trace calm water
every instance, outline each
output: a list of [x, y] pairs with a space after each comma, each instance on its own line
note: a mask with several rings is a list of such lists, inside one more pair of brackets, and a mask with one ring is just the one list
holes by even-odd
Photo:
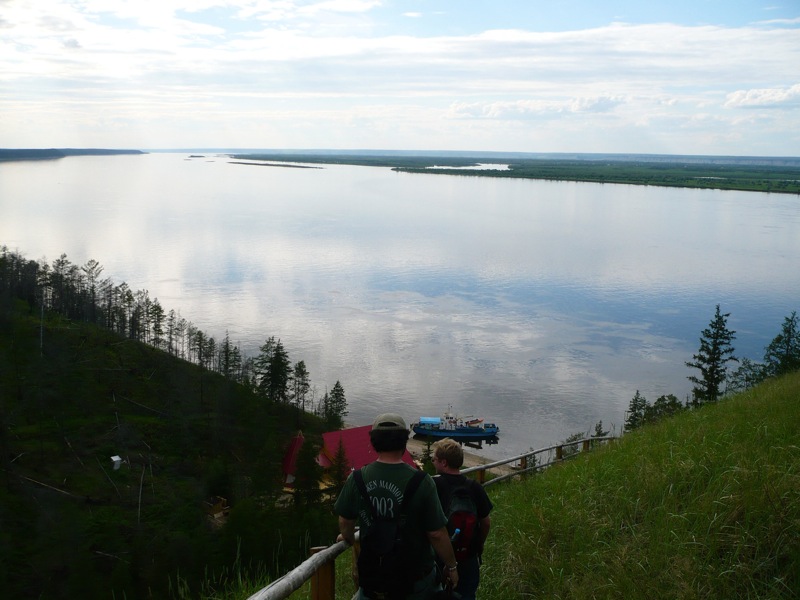
[[306, 169], [231, 164], [225, 157], [157, 154], [143, 156], [81, 157], [42, 162], [0, 163], [0, 242], [32, 259], [53, 260], [64, 252], [75, 265], [94, 258], [104, 265], [104, 276], [143, 290], [219, 340], [227, 331], [249, 356], [271, 335], [282, 338], [293, 362], [304, 359], [319, 397], [339, 379], [347, 394], [352, 424], [368, 424], [376, 412], [392, 407], [411, 421], [422, 415], [436, 415], [451, 404], [458, 413], [485, 416], [501, 425], [501, 443], [483, 451], [494, 458], [558, 442], [574, 432], [591, 430], [598, 420], [619, 430], [628, 404], [637, 388], [651, 401], [668, 392], [684, 398], [691, 387], [685, 365], [719, 302], [737, 333], [736, 354], [759, 360], [787, 314], [800, 307], [800, 200], [796, 196], [607, 185], [400, 174], [381, 168], [342, 166]]

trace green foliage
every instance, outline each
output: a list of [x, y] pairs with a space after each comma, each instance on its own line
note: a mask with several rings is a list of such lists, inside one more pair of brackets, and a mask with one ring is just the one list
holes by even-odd
[[286, 404], [289, 400], [290, 392], [289, 386], [293, 370], [289, 357], [280, 339], [276, 340], [273, 335], [260, 347], [260, 353], [255, 360], [255, 365], [258, 382], [257, 387], [259, 394], [270, 402]]
[[488, 488], [496, 509], [492, 515], [492, 529], [485, 551], [480, 596], [485, 600], [512, 598], [617, 598], [654, 600], [680, 598], [793, 598], [800, 587], [800, 500], [796, 481], [800, 473], [800, 456], [795, 445], [800, 424], [800, 373], [767, 382], [741, 395], [663, 420], [602, 450], [589, 453], [520, 483]]
[[305, 362], [301, 360], [295, 364], [291, 378], [292, 389], [291, 398], [293, 403], [304, 412], [306, 405], [306, 399], [311, 386], [309, 374]]
[[[614, 155], [598, 155], [596, 159], [515, 158], [499, 160], [496, 156], [448, 157], [410, 156], [275, 154], [237, 155], [249, 160], [267, 160], [285, 162], [352, 164], [368, 166], [392, 167], [396, 170], [428, 175], [439, 174], [479, 177], [517, 178], [695, 188], [736, 190], [800, 194], [800, 168], [795, 160], [790, 159], [782, 164], [763, 164], [764, 161], [726, 160], [687, 161], [684, 157], [656, 157], [646, 160], [633, 158], [624, 159]], [[479, 163], [486, 164], [499, 163], [508, 165], [509, 169], [466, 170], [462, 167], [473, 166]]]
[[423, 451], [421, 459], [422, 459], [423, 470], [425, 470], [428, 474], [433, 475], [437, 472], [433, 463], [433, 454], [432, 447], [434, 440], [429, 438], [425, 440], [424, 445]]
[[593, 434], [594, 437], [604, 437], [609, 435], [609, 431], [604, 429], [602, 419], [595, 424], [595, 428]]
[[758, 363], [746, 358], [742, 359], [740, 365], [730, 376], [727, 391], [732, 392], [744, 391], [763, 381], [767, 378], [789, 373], [800, 369], [800, 332], [798, 332], [798, 318], [795, 310], [785, 319], [780, 332], [765, 349], [763, 363]]
[[685, 408], [674, 394], [661, 395], [652, 405], [646, 408], [645, 419], [648, 422], [654, 422], [664, 418], [670, 417], [676, 414]]
[[330, 483], [332, 489], [337, 491], [341, 489], [345, 482], [349, 474], [351, 469], [341, 437], [329, 471]]
[[[217, 585], [217, 578], [230, 576], [234, 567], [244, 576], [277, 573], [305, 559], [309, 544], [317, 544], [335, 534], [335, 525], [309, 509], [309, 518], [289, 517], [286, 509], [277, 509], [281, 458], [294, 429], [294, 409], [279, 403], [266, 403], [248, 387], [216, 371], [215, 361], [201, 357], [220, 357], [206, 336], [193, 335], [197, 363], [168, 352], [169, 342], [147, 343], [129, 335], [130, 318], [141, 324], [152, 316], [126, 314], [124, 335], [106, 327], [107, 312], [100, 305], [93, 316], [69, 278], [84, 272], [59, 259], [47, 275], [59, 306], [79, 321], [41, 306], [28, 274], [40, 278], [43, 268], [7, 253], [0, 256], [0, 450], [0, 585], [5, 597], [78, 597], [83, 598], [192, 597]], [[211, 494], [225, 496], [232, 506], [233, 524], [213, 524], [205, 512], [205, 502]], [[304, 425], [311, 436], [323, 431], [323, 422], [309, 414]], [[150, 328], [150, 337], [169, 339], [169, 319], [162, 330]], [[118, 470], [113, 469], [111, 455], [125, 459]], [[103, 323], [82, 323], [85, 315]], [[236, 360], [228, 362], [228, 373], [235, 371]], [[95, 280], [100, 268], [88, 266]]]
[[697, 406], [709, 402], [716, 402], [721, 396], [724, 390], [723, 386], [727, 377], [727, 362], [739, 362], [733, 355], [734, 349], [731, 342], [735, 339], [735, 331], [729, 330], [727, 326], [727, 319], [731, 313], [722, 314], [717, 304], [714, 317], [707, 328], [703, 330], [700, 340], [700, 347], [697, 353], [693, 355], [693, 361], [686, 362], [686, 366], [700, 370], [700, 376], [689, 376], [688, 379], [694, 383], [693, 394], [693, 404]]
[[642, 395], [638, 389], [630, 402], [625, 423], [625, 431], [631, 431], [639, 427], [644, 424], [648, 404], [646, 398]]
[[764, 362], [765, 366], [765, 372], [767, 376], [776, 376], [795, 371], [800, 369], [800, 331], [798, 331], [798, 318], [795, 310], [784, 321], [781, 332], [771, 342], [765, 350]]
[[673, 416], [685, 408], [677, 398], [671, 394], [661, 396], [651, 405], [642, 394], [637, 390], [629, 405], [625, 426], [625, 431], [632, 431], [647, 423], [653, 423], [667, 417]]
[[344, 423], [344, 417], [348, 414], [345, 393], [340, 381], [337, 380], [330, 392], [325, 394], [322, 401], [322, 417], [327, 425], [331, 429], [339, 429], [343, 427]]
[[294, 487], [295, 491], [294, 496], [295, 505], [300, 507], [318, 504], [321, 496], [320, 483], [323, 472], [322, 468], [316, 460], [320, 450], [320, 445], [313, 442], [310, 437], [306, 437], [298, 453], [296, 464]]
[[727, 383], [727, 388], [728, 392], [734, 393], [746, 390], [754, 386], [763, 381], [766, 377], [766, 372], [763, 364], [752, 361], [747, 358], [742, 358], [738, 368], [730, 374]]

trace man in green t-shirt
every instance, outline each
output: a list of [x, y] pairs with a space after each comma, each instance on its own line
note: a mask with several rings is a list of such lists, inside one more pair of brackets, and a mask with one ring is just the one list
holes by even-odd
[[[400, 597], [406, 600], [428, 600], [439, 588], [434, 557], [434, 550], [443, 564], [443, 580], [454, 587], [458, 584], [457, 565], [446, 527], [447, 520], [441, 507], [433, 480], [425, 474], [405, 511], [407, 524], [403, 538], [410, 546], [414, 563], [407, 567], [408, 572], [401, 575], [412, 584], [410, 592]], [[403, 461], [409, 433], [404, 420], [399, 415], [388, 413], [377, 417], [370, 432], [370, 441], [378, 456], [377, 460], [365, 466], [361, 470], [368, 495], [378, 515], [382, 517], [391, 517], [399, 513], [406, 487], [417, 470]], [[346, 481], [334, 507], [339, 519], [340, 538], [353, 545], [355, 538], [355, 528], [358, 523], [363, 536], [373, 523], [372, 508], [366, 504], [352, 474]], [[395, 590], [381, 592], [366, 590], [360, 585], [358, 599], [396, 600]]]

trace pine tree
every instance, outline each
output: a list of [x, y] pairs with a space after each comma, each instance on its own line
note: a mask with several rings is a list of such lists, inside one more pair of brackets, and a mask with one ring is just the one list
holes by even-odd
[[625, 423], [625, 431], [631, 431], [639, 427], [644, 424], [648, 405], [646, 398], [637, 390], [634, 396], [630, 401], [627, 415]]
[[686, 377], [695, 384], [692, 391], [693, 397], [693, 405], [698, 406], [704, 403], [717, 401], [723, 393], [723, 386], [727, 377], [727, 362], [739, 362], [733, 355], [734, 349], [731, 343], [735, 338], [735, 331], [729, 330], [727, 326], [727, 319], [731, 313], [722, 314], [717, 304], [715, 315], [708, 327], [702, 331], [698, 353], [693, 355], [693, 361], [685, 362], [686, 366], [700, 370], [700, 376]]
[[767, 376], [765, 365], [752, 361], [747, 358], [742, 358], [739, 366], [731, 375], [728, 380], [728, 390], [732, 392], [738, 392], [743, 391], [752, 387], [763, 381]]
[[260, 348], [260, 353], [255, 362], [259, 394], [272, 402], [286, 403], [288, 401], [289, 381], [292, 372], [292, 368], [288, 355], [279, 338], [277, 342], [272, 335]]
[[333, 429], [339, 429], [343, 427], [344, 423], [344, 417], [348, 414], [345, 393], [340, 381], [337, 380], [329, 394], [326, 393], [327, 401], [324, 406], [325, 411], [323, 417], [329, 427]]
[[666, 417], [669, 417], [685, 409], [678, 398], [672, 394], [660, 396], [651, 406], [647, 406], [645, 413], [645, 420], [648, 422], [656, 421]]
[[341, 489], [345, 482], [351, 470], [350, 464], [348, 460], [342, 440], [340, 437], [338, 446], [329, 471], [328, 471], [333, 489], [337, 491]]
[[300, 449], [297, 456], [294, 486], [295, 491], [294, 496], [295, 504], [299, 506], [305, 506], [312, 505], [318, 502], [321, 495], [320, 485], [320, 480], [322, 476], [322, 467], [317, 463], [318, 447], [312, 443], [310, 439], [306, 439]]
[[301, 411], [305, 412], [306, 397], [310, 389], [310, 377], [304, 361], [302, 360], [295, 364], [292, 376], [292, 401]]
[[776, 376], [795, 371], [800, 369], [800, 332], [798, 332], [798, 318], [795, 310], [791, 315], [785, 318], [781, 331], [766, 348], [764, 359], [766, 376]]

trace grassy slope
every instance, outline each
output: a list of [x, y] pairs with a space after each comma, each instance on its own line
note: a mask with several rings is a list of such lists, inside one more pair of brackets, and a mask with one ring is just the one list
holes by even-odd
[[494, 492], [494, 525], [484, 567], [482, 599], [523, 598], [795, 598], [800, 580], [800, 372], [712, 406], [708, 406], [627, 435], [619, 443], [519, 484], [502, 486]]
[[[612, 445], [525, 480], [487, 488], [494, 503], [492, 531], [484, 554], [480, 600], [507, 600], [513, 598], [581, 599], [588, 598], [663, 599], [799, 598], [800, 583], [800, 373], [795, 373], [724, 401], [633, 432]], [[353, 585], [349, 582], [350, 552], [337, 560], [337, 598], [351, 598]], [[302, 590], [296, 594], [298, 600], [310, 596]]]

